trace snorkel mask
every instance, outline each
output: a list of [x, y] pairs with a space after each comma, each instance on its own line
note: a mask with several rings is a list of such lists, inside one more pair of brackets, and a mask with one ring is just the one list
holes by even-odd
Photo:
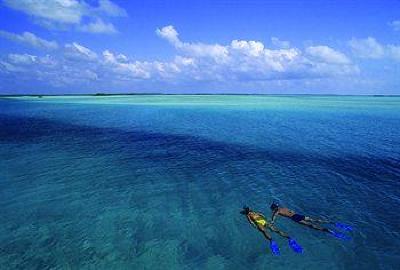
[[246, 215], [250, 212], [250, 208], [246, 206], [243, 206], [243, 210], [239, 212], [242, 213], [240, 214]]
[[279, 204], [275, 202], [274, 202], [270, 205], [270, 209], [273, 211], [275, 211], [279, 208]]

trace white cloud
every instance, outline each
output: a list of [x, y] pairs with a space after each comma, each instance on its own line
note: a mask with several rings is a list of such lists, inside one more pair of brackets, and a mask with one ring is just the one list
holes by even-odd
[[353, 39], [349, 41], [349, 45], [356, 56], [362, 58], [378, 59], [384, 57], [384, 47], [372, 37], [369, 37], [365, 39], [359, 39], [353, 38]]
[[159, 36], [165, 39], [179, 50], [184, 53], [189, 55], [193, 55], [199, 57], [206, 57], [214, 59], [217, 62], [222, 62], [226, 60], [228, 52], [226, 47], [216, 44], [191, 43], [183, 42], [178, 38], [178, 33], [172, 25], [168, 25], [160, 29], [157, 29], [156, 32]]
[[65, 47], [65, 55], [70, 58], [80, 60], [94, 60], [97, 58], [97, 54], [89, 49], [89, 48], [83, 46], [75, 42], [71, 43], [73, 44], [66, 44]]
[[103, 12], [109, 16], [120, 17], [127, 16], [127, 12], [122, 8], [108, 0], [100, 0], [98, 10], [101, 12]]
[[3, 37], [13, 41], [29, 45], [36, 48], [41, 49], [53, 50], [58, 48], [58, 46], [57, 42], [53, 41], [48, 41], [44, 39], [38, 37], [34, 34], [29, 32], [25, 32], [21, 34], [17, 34], [5, 31], [0, 30], [0, 37]]
[[183, 78], [177, 78], [174, 76], [178, 74], [184, 77], [183, 73], [191, 71], [185, 69], [185, 67], [194, 66], [193, 59], [184, 57], [178, 56], [171, 62], [150, 61], [137, 61], [131, 60], [123, 54], [115, 54], [108, 50], [103, 51], [103, 58], [101, 64], [107, 71], [115, 77], [121, 80], [147, 80], [151, 79], [156, 80], [167, 80], [172, 78], [179, 79]]
[[11, 63], [14, 64], [30, 65], [36, 63], [37, 59], [37, 56], [32, 55], [28, 54], [9, 54], [8, 57]]
[[285, 41], [281, 40], [280, 39], [276, 37], [272, 37], [271, 39], [271, 43], [275, 46], [279, 48], [283, 48], [285, 49], [290, 47], [290, 43], [289, 41]]
[[172, 25], [167, 25], [169, 26], [165, 26], [160, 29], [156, 29], [156, 34], [163, 38], [170, 42], [170, 43], [176, 47], [180, 47], [182, 46], [182, 42], [179, 40], [178, 33]]
[[[11, 76], [15, 76], [14, 80], [20, 80], [24, 78], [28, 78], [28, 81], [44, 80], [50, 84], [60, 75], [60, 70], [58, 66], [58, 62], [54, 59], [48, 55], [44, 56], [39, 56], [28, 54], [8, 54], [7, 58], [3, 60], [0, 60], [0, 72], [5, 73]], [[45, 76], [42, 74], [47, 74]], [[49, 71], [51, 74], [50, 76]]]
[[[342, 53], [326, 46], [309, 47], [305, 55], [301, 50], [294, 48], [269, 49], [260, 41], [248, 40], [234, 40], [228, 45], [183, 42], [179, 37], [179, 33], [170, 25], [156, 30], [157, 35], [166, 40], [177, 49], [179, 54], [172, 62], [147, 62], [140, 65], [136, 62], [135, 70], [140, 67], [148, 72], [148, 78], [157, 78], [162, 79], [174, 77], [179, 80], [227, 81], [232, 80], [252, 80], [256, 81], [269, 80], [284, 80], [341, 76], [359, 73], [358, 67], [352, 64], [349, 58]], [[119, 72], [125, 71], [133, 65], [127, 63], [122, 64], [115, 60], [115, 55], [105, 51], [102, 56], [110, 63], [116, 65]]]
[[0, 72], [3, 73], [16, 73], [22, 70], [22, 69], [17, 67], [6, 61], [4, 61], [0, 60]]
[[257, 57], [261, 55], [264, 51], [264, 44], [260, 42], [256, 41], [235, 40], [234, 40], [233, 39], [230, 46], [233, 50], [240, 51], [242, 54], [253, 57]]
[[[266, 80], [322, 77], [337, 76], [341, 76], [349, 74], [355, 74], [359, 72], [358, 68], [352, 64], [349, 58], [342, 53], [326, 46], [309, 47], [304, 55], [299, 49], [290, 47], [277, 49], [266, 48], [264, 44], [260, 41], [234, 40], [228, 45], [195, 43], [184, 42], [179, 37], [178, 33], [173, 26], [169, 25], [156, 31], [159, 36], [165, 39], [177, 49], [185, 57], [192, 59], [193, 65], [188, 68], [184, 68], [180, 75], [188, 75], [199, 80]], [[280, 44], [286, 47], [289, 43]]]
[[213, 44], [193, 43], [183, 43], [183, 44], [179, 49], [184, 53], [189, 56], [193, 56], [201, 58], [208, 58], [212, 60], [217, 63], [222, 63], [226, 61], [227, 61], [228, 55], [229, 53], [226, 47], [218, 44]]
[[112, 51], [106, 50], [104, 51], [103, 52], [103, 56], [105, 61], [111, 63], [124, 63], [128, 62], [128, 58], [123, 54], [120, 54], [116, 55], [111, 52]]
[[212, 59], [216, 62], [222, 62], [226, 60], [228, 52], [226, 47], [216, 44], [191, 43], [182, 42], [178, 37], [178, 33], [173, 26], [169, 25], [155, 31], [157, 34], [164, 39], [165, 39], [176, 48], [182, 52], [189, 55], [193, 55], [199, 57], [206, 57]]
[[347, 56], [342, 53], [331, 48], [327, 46], [311, 46], [306, 48], [306, 53], [318, 61], [321, 61], [326, 63], [339, 64], [348, 64], [351, 62]]
[[[62, 30], [69, 29], [76, 29], [82, 31], [96, 33], [115, 33], [115, 26], [109, 22], [103, 22], [101, 17], [117, 17], [128, 16], [125, 10], [108, 0], [100, 0], [97, 7], [89, 4], [83, 0], [17, 0], [4, 0], [5, 5], [11, 8], [22, 12], [34, 18], [34, 21], [49, 28]], [[84, 24], [82, 23], [84, 18], [90, 21]]]
[[107, 50], [103, 52], [103, 64], [105, 68], [113, 72], [121, 79], [148, 79], [152, 76], [150, 72], [151, 70], [150, 64], [146, 62], [134, 61], [128, 61], [128, 59], [125, 55], [121, 54], [114, 55], [111, 51]]
[[382, 44], [378, 42], [375, 38], [369, 37], [365, 39], [357, 39], [353, 38], [349, 43], [350, 47], [352, 48], [353, 52], [357, 57], [369, 59], [391, 59], [396, 61], [400, 61], [400, 46], [391, 44]]
[[389, 23], [389, 24], [392, 28], [394, 31], [400, 31], [400, 20], [395, 20]]
[[110, 23], [106, 23], [102, 20], [101, 19], [97, 19], [96, 21], [83, 25], [79, 26], [79, 30], [83, 32], [96, 33], [107, 33], [111, 34], [113, 33], [117, 33], [117, 31], [114, 26], [114, 25]]
[[[187, 83], [191, 84], [196, 81], [227, 84], [232, 82], [241, 83], [257, 82], [288, 81], [295, 79], [308, 80], [341, 76], [347, 77], [358, 73], [359, 69], [343, 54], [327, 46], [308, 47], [304, 51], [294, 47], [274, 49], [268, 48], [260, 41], [250, 40], [233, 40], [229, 43], [224, 45], [186, 42], [181, 40], [178, 33], [173, 26], [166, 26], [156, 31], [159, 36], [167, 41], [176, 48], [177, 55], [170, 61], [140, 61], [130, 58], [123, 54], [105, 50], [100, 55], [85, 46], [75, 42], [64, 45], [64, 50], [60, 51], [53, 57], [42, 57], [30, 55], [16, 55], [1, 59], [1, 69], [3, 73], [11, 74], [13, 70], [19, 74], [23, 73], [32, 80], [42, 80], [58, 87], [69, 85], [92, 83], [103, 85], [117, 84], [126, 86], [142, 82], [167, 82], [173, 84]], [[30, 67], [28, 72], [27, 64], [35, 65], [34, 69]], [[394, 53], [398, 52], [393, 48]]]
[[391, 45], [387, 45], [387, 52], [388, 56], [395, 60], [400, 61], [400, 46]]
[[97, 64], [94, 65], [93, 61], [72, 61], [67, 56], [63, 59], [62, 54], [56, 59], [48, 55], [44, 56], [39, 56], [27, 54], [9, 54], [6, 60], [0, 60], [0, 71], [9, 75], [6, 78], [19, 81], [24, 80], [30, 82], [35, 82], [40, 81], [50, 86], [56, 87], [71, 86], [76, 86], [82, 84], [93, 82], [98, 80], [98, 76], [96, 72]]
[[86, 69], [85, 71], [84, 69], [83, 75], [82, 73], [83, 77], [84, 77], [90, 80], [94, 81], [98, 80], [98, 75], [94, 72], [92, 70]]
[[233, 40], [229, 45], [194, 43], [184, 42], [179, 38], [179, 34], [173, 26], [169, 25], [156, 30], [157, 34], [171, 44], [185, 57], [190, 58], [193, 65], [187, 67], [183, 67], [183, 71], [180, 72], [180, 76], [190, 76], [195, 79], [200, 80], [266, 80], [329, 76], [339, 76], [358, 73], [359, 71], [344, 54], [326, 46], [309, 47], [305, 56], [298, 48], [290, 48], [290, 43], [281, 41], [274, 39], [275, 45], [279, 45], [280, 49], [272, 49], [266, 48], [262, 42], [250, 40]]
[[4, 2], [7, 6], [16, 10], [21, 11], [29, 15], [36, 17], [61, 23], [74, 24], [80, 23], [81, 19], [85, 14], [87, 9], [87, 4], [84, 2], [80, 2], [76, 0], [17, 0], [19, 1], [11, 0], [4, 0]]

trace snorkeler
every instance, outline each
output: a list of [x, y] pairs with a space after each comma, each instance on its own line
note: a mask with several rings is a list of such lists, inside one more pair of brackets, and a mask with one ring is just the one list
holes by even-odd
[[277, 203], [273, 202], [270, 207], [272, 214], [271, 222], [273, 225], [277, 217], [277, 216], [281, 216], [289, 218], [293, 221], [300, 224], [307, 226], [316, 230], [321, 230], [319, 231], [327, 232], [333, 235], [338, 238], [345, 239], [350, 239], [346, 235], [321, 226], [315, 223], [323, 223], [334, 224], [335, 226], [347, 231], [351, 231], [353, 229], [349, 226], [345, 225], [341, 223], [336, 223], [326, 220], [312, 218], [307, 216], [295, 213], [293, 210], [284, 207], [280, 207]]
[[288, 239], [290, 247], [297, 253], [302, 253], [302, 248], [295, 240], [291, 238], [284, 232], [278, 229], [272, 224], [260, 213], [256, 212], [245, 206], [240, 213], [247, 216], [246, 217], [250, 224], [259, 230], [270, 243], [270, 247], [271, 251], [275, 256], [280, 254], [278, 245], [267, 232], [267, 228], [274, 232], [278, 233], [281, 236]]

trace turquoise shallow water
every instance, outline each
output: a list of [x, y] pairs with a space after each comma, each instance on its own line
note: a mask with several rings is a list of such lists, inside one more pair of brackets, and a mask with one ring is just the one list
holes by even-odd
[[[396, 269], [400, 264], [400, 230], [398, 208], [400, 201], [400, 97], [273, 96], [136, 96], [80, 97], [0, 98], [0, 264], [5, 269]], [[281, 247], [281, 257], [271, 257], [266, 240], [238, 213], [245, 203], [269, 216], [268, 203], [276, 199], [299, 212], [315, 216], [319, 215], [346, 222], [355, 227], [351, 240], [345, 242], [279, 218], [277, 225], [295, 237], [305, 250], [303, 255], [293, 254], [284, 239], [274, 236]]]

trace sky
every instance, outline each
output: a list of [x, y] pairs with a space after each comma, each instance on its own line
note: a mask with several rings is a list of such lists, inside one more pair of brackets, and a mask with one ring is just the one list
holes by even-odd
[[111, 0], [0, 0], [0, 94], [64, 94], [87, 93], [205, 93], [310, 94], [339, 94], [343, 95], [366, 94], [400, 95], [400, 0], [308, 0], [220, 1], [216, 0], [190, 1], [149, 0], [145, 1]]

